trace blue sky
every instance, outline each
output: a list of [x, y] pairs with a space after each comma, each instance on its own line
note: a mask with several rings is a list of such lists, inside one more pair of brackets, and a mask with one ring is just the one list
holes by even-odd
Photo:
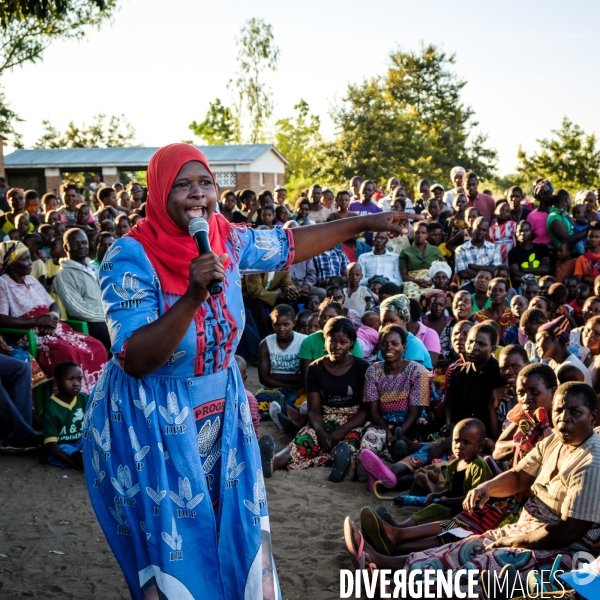
[[499, 150], [501, 173], [514, 170], [518, 145], [533, 149], [537, 138], [548, 136], [566, 115], [588, 132], [600, 134], [600, 69], [600, 42], [596, 31], [600, 16], [600, 3], [589, 1], [486, 0], [428, 1], [380, 0], [360, 1], [305, 0], [301, 2], [221, 0], [122, 0], [112, 24], [91, 32], [83, 42], [57, 42], [47, 50], [41, 63], [25, 66], [5, 75], [1, 80], [12, 108], [27, 121], [20, 126], [27, 147], [39, 136], [42, 118], [61, 128], [71, 119], [80, 124], [99, 112], [125, 114], [135, 127], [140, 143], [156, 146], [193, 137], [187, 124], [204, 117], [210, 101], [217, 97], [229, 104], [231, 94], [225, 87], [237, 68], [235, 38], [246, 19], [257, 16], [272, 24], [281, 55], [278, 73], [268, 77], [276, 104], [275, 117], [289, 116], [300, 97], [322, 118], [324, 134], [332, 137], [334, 130], [328, 111], [343, 97], [347, 84], [386, 71], [389, 52], [397, 48], [418, 49], [421, 42], [435, 44], [457, 57], [456, 72], [468, 81], [463, 94], [464, 102], [474, 108], [481, 130], [489, 134], [491, 144]]

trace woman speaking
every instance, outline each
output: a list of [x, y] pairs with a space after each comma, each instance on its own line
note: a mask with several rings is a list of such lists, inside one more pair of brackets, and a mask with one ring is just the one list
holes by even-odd
[[[245, 324], [240, 273], [278, 271], [318, 254], [364, 230], [398, 232], [399, 213], [383, 213], [290, 230], [255, 231], [244, 226], [233, 226], [215, 211], [218, 190], [205, 155], [189, 144], [173, 144], [160, 149], [152, 158], [147, 171], [148, 189], [147, 216], [105, 254], [100, 273], [103, 303], [111, 336], [113, 357], [93, 391], [84, 420], [85, 472], [91, 500], [101, 525], [126, 578], [133, 599], [167, 599], [256, 600], [281, 598], [271, 549], [267, 504], [259, 451], [244, 388], [234, 355]], [[212, 252], [200, 255], [187, 227], [194, 216], [207, 220]], [[222, 281], [222, 293], [211, 296], [208, 290], [211, 281]]]

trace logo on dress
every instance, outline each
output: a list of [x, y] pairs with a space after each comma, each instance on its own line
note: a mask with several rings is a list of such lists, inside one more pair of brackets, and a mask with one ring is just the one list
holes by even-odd
[[109, 249], [106, 253], [101, 264], [101, 270], [109, 271], [113, 271], [114, 264], [110, 261], [122, 250], [121, 246], [114, 246]]
[[177, 518], [188, 517], [195, 518], [196, 513], [193, 509], [201, 502], [204, 496], [204, 492], [192, 497], [191, 485], [189, 480], [187, 477], [183, 479], [179, 478], [179, 494], [176, 494], [172, 489], [169, 493], [171, 500], [180, 507], [177, 511]]
[[94, 484], [94, 488], [103, 489], [103, 480], [105, 476], [105, 471], [100, 471], [99, 455], [98, 451], [94, 450], [93, 453], [93, 458], [92, 463], [94, 470], [96, 474], [96, 479]]
[[257, 474], [257, 481], [253, 487], [253, 502], [246, 499], [243, 500], [245, 507], [253, 513], [253, 525], [260, 525], [260, 512], [266, 507], [266, 495], [264, 485], [264, 480], [262, 472], [262, 469], [258, 469]]
[[133, 452], [134, 450], [134, 458], [136, 462], [136, 468], [139, 472], [143, 467], [145, 463], [141, 462], [150, 449], [148, 445], [141, 447], [134, 429], [131, 425], [128, 430]]
[[239, 480], [237, 478], [245, 468], [245, 462], [237, 463], [236, 457], [237, 451], [236, 447], [229, 450], [229, 455], [227, 467], [227, 473], [226, 488], [236, 488], [239, 484]]
[[244, 402], [246, 403], [241, 403], [240, 408], [241, 419], [238, 419], [238, 424], [242, 431], [244, 435], [244, 444], [251, 444], [254, 435], [254, 431], [253, 424], [248, 402]]
[[165, 532], [161, 532], [162, 539], [170, 546], [173, 551], [170, 552], [170, 556], [169, 560], [174, 561], [183, 560], [183, 552], [181, 551], [182, 545], [183, 540], [181, 535], [177, 531], [175, 518], [173, 516], [172, 521], [172, 530], [171, 534]]
[[124, 497], [115, 497], [115, 504], [131, 506], [135, 505], [135, 501], [133, 498], [140, 490], [140, 484], [138, 483], [132, 485], [131, 473], [128, 466], [119, 465], [117, 473], [117, 479], [111, 477], [111, 482], [116, 491]]
[[117, 501], [117, 497], [115, 497], [115, 509], [109, 506], [109, 510], [118, 523], [117, 529], [117, 533], [121, 535], [131, 535], [130, 527], [121, 505]]
[[203, 463], [203, 469], [205, 473], [209, 472], [217, 461], [221, 454], [221, 439], [216, 442], [220, 429], [220, 417], [218, 417], [212, 423], [208, 419], [201, 428], [198, 434], [198, 447], [200, 456], [207, 459]]
[[158, 516], [160, 513], [160, 504], [166, 495], [167, 491], [165, 490], [161, 490], [159, 481], [157, 476], [157, 486], [156, 490], [146, 486], [146, 491], [148, 495], [154, 502], [157, 506], [153, 507], [153, 516]]
[[139, 289], [139, 281], [136, 275], [130, 272], [126, 272], [123, 277], [123, 285], [122, 287], [114, 283], [111, 284], [114, 291], [121, 299], [119, 304], [121, 308], [138, 308], [141, 306], [142, 300], [147, 294], [149, 290], [143, 289]]
[[147, 404], [146, 394], [144, 389], [141, 385], [139, 388], [139, 393], [140, 399], [133, 401], [135, 406], [142, 411], [146, 420], [148, 427], [152, 426], [151, 425], [151, 420], [147, 417], [153, 412], [156, 407], [156, 402], [152, 401], [151, 403]]
[[110, 456], [111, 442], [110, 429], [109, 420], [110, 419], [106, 418], [104, 427], [101, 434], [96, 428], [93, 428], [93, 433], [95, 440], [99, 447], [103, 450], [103, 454], [106, 459]]
[[183, 434], [186, 428], [186, 426], [182, 424], [187, 417], [190, 409], [186, 406], [181, 411], [179, 410], [177, 397], [174, 392], [169, 392], [167, 399], [167, 408], [160, 406], [159, 411], [168, 424], [165, 428], [165, 434]]

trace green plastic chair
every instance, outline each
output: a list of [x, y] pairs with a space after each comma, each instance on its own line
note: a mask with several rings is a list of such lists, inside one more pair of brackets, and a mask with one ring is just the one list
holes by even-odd
[[[29, 352], [37, 361], [38, 355], [38, 347], [35, 333], [30, 329], [8, 328], [0, 327], [0, 334], [4, 334], [18, 336], [23, 336], [27, 338]], [[46, 402], [50, 398], [51, 392], [51, 385], [47, 382], [37, 386], [34, 390], [35, 406], [36, 412], [39, 416]], [[89, 330], [87, 322], [72, 319], [68, 319], [63, 321], [67, 324], [75, 331], [85, 334], [89, 334]]]

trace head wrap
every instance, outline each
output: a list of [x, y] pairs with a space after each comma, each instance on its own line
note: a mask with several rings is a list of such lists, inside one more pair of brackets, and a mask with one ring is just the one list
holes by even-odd
[[368, 281], [368, 285], [372, 285], [373, 284], [378, 283], [382, 285], [389, 282], [389, 281], [390, 280], [385, 277], [381, 276], [373, 276], [375, 277], [371, 277]]
[[457, 166], [453, 168], [452, 168], [450, 173], [450, 177], [451, 181], [454, 181], [454, 178], [457, 173], [464, 175], [466, 174], [466, 171], [463, 167]]
[[571, 331], [568, 319], [563, 314], [561, 316], [547, 323], [540, 325], [538, 331], [547, 331], [559, 339], [566, 345], [570, 342], [570, 331]]
[[398, 294], [382, 301], [380, 307], [380, 313], [381, 317], [384, 317], [386, 312], [389, 311], [394, 312], [407, 322], [410, 320], [410, 306], [409, 299], [404, 294]]
[[427, 293], [426, 296], [427, 303], [430, 303], [433, 299], [437, 297], [438, 299], [442, 300], [444, 304], [446, 304], [447, 294], [443, 290], [435, 289]]
[[19, 241], [8, 241], [0, 244], [0, 255], [1, 273], [4, 274], [7, 267], [27, 252], [29, 252], [28, 246]]
[[538, 285], [538, 280], [536, 276], [532, 274], [524, 274], [521, 278], [521, 287], [523, 288], [525, 285], [534, 284]]
[[[198, 256], [198, 250], [195, 242], [188, 232], [180, 229], [167, 213], [167, 201], [173, 182], [183, 165], [191, 161], [201, 162], [208, 170], [216, 187], [216, 182], [206, 158], [202, 152], [192, 145], [177, 143], [160, 148], [152, 157], [147, 171], [148, 197], [146, 205], [146, 218], [138, 221], [126, 236], [132, 238], [141, 243], [160, 280], [162, 289], [166, 292], [181, 295], [186, 292], [189, 284], [189, 269], [191, 261]], [[226, 253], [225, 242], [230, 232], [230, 224], [224, 216], [215, 212], [208, 221], [209, 227], [209, 241], [213, 252], [218, 255]]]
[[438, 272], [443, 272], [450, 280], [452, 277], [452, 270], [450, 266], [447, 262], [443, 261], [433, 261], [429, 270], [428, 276], [432, 281], [434, 277]]
[[541, 179], [534, 183], [532, 187], [532, 194], [535, 200], [539, 200], [553, 194], [554, 190], [552, 183], [547, 179]]

